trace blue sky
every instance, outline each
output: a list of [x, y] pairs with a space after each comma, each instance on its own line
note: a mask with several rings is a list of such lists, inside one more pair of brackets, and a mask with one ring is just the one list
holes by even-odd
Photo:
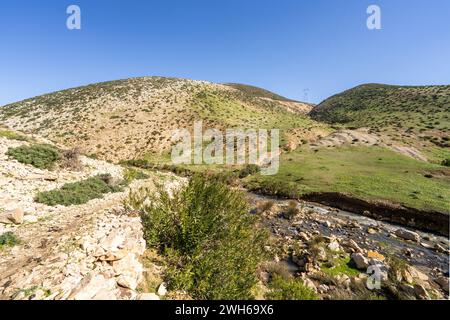
[[[361, 83], [374, 82], [394, 84], [450, 84], [450, 1], [446, 0], [237, 0], [69, 0], [1, 0], [0, 8], [0, 105], [49, 92], [96, 82], [139, 76], [162, 75], [220, 82], [236, 82], [257, 85], [295, 99], [306, 100], [317, 103], [331, 95]], [[382, 10], [382, 30], [369, 31], [366, 26], [366, 9], [371, 4], [378, 4]], [[82, 29], [71, 31], [66, 28], [66, 8], [71, 4], [79, 5], [82, 12]]]

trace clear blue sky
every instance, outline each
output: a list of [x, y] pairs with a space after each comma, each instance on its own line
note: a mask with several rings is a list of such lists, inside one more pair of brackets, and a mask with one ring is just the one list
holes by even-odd
[[[304, 99], [304, 90], [309, 89], [308, 101], [316, 103], [333, 94], [362, 83], [375, 82], [394, 84], [450, 84], [450, 0], [234, 0], [39, 0], [1, 0], [0, 8], [0, 105], [45, 93], [95, 82], [139, 76], [162, 75], [220, 82], [237, 82], [261, 86], [291, 98]], [[369, 31], [366, 27], [366, 10], [369, 4], [379, 4], [382, 10], [382, 31]], [[80, 5], [82, 12], [82, 30], [70, 32], [66, 27], [66, 7], [71, 4]]]

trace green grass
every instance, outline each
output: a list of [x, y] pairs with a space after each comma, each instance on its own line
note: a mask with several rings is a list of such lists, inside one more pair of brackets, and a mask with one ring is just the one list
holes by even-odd
[[336, 276], [344, 274], [350, 276], [350, 277], [357, 276], [360, 272], [352, 267], [351, 268], [350, 262], [351, 260], [349, 256], [347, 257], [336, 256], [331, 259], [331, 264], [330, 265], [326, 263], [322, 264], [321, 269], [322, 271], [328, 275], [332, 276]]
[[[245, 180], [247, 186], [253, 189], [266, 185], [269, 190], [272, 185], [280, 187], [284, 186], [287, 192], [291, 192], [290, 196], [301, 195], [312, 192], [339, 192], [346, 193], [365, 200], [387, 200], [420, 209], [430, 209], [449, 212], [450, 187], [450, 169], [446, 167], [415, 160], [381, 147], [343, 147], [331, 149], [321, 149], [318, 153], [301, 147], [295, 152], [282, 155], [280, 169], [277, 175], [271, 176], [253, 176]], [[431, 173], [431, 178], [424, 177]]]
[[104, 194], [112, 192], [117, 192], [122, 190], [120, 185], [116, 186], [111, 185], [108, 180], [111, 178], [107, 175], [102, 175], [98, 176], [92, 177], [82, 181], [66, 184], [59, 189], [48, 191], [38, 193], [35, 198], [36, 202], [45, 204], [50, 206], [61, 205], [67, 206], [72, 205], [78, 205], [86, 203], [90, 200], [103, 197]]
[[12, 140], [25, 141], [29, 141], [32, 140], [24, 135], [8, 130], [1, 130], [0, 128], [0, 137], [3, 137]]
[[44, 169], [51, 169], [57, 160], [61, 158], [58, 149], [50, 145], [42, 144], [34, 144], [29, 146], [24, 145], [19, 147], [13, 148], [9, 148], [6, 154], [11, 157], [22, 163], [32, 165], [37, 168]]
[[0, 250], [4, 248], [5, 247], [11, 247], [17, 245], [21, 243], [21, 240], [12, 232], [6, 232], [0, 235]]

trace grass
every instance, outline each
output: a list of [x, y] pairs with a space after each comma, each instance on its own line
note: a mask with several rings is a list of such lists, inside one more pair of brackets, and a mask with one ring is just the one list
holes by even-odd
[[302, 280], [293, 278], [288, 279], [275, 275], [271, 282], [269, 284], [270, 291], [266, 295], [267, 300], [317, 300], [318, 298], [317, 294], [311, 289], [304, 285]]
[[100, 175], [98, 176], [92, 177], [82, 181], [66, 184], [59, 189], [48, 191], [38, 193], [35, 198], [36, 202], [45, 204], [50, 206], [61, 205], [65, 206], [74, 205], [78, 205], [86, 203], [91, 200], [96, 198], [100, 198], [107, 193], [121, 191], [121, 185], [112, 185], [109, 181], [111, 176], [105, 175]]
[[12, 232], [6, 232], [0, 235], [0, 250], [4, 248], [5, 247], [12, 247], [21, 243], [21, 240]]
[[324, 273], [330, 276], [336, 276], [344, 274], [351, 277], [356, 276], [360, 273], [358, 270], [353, 268], [350, 263], [351, 259], [349, 256], [345, 257], [337, 256], [333, 256], [329, 262], [322, 264], [321, 269]]
[[[280, 190], [288, 193], [289, 197], [298, 197], [311, 192], [339, 192], [346, 193], [365, 200], [386, 200], [415, 208], [428, 210], [429, 209], [445, 212], [449, 211], [448, 199], [450, 198], [450, 169], [439, 165], [418, 161], [381, 147], [355, 147], [351, 146], [332, 149], [322, 149], [317, 153], [303, 147], [292, 153], [282, 155], [279, 173], [273, 176], [252, 176], [244, 180], [249, 189], [268, 191], [276, 194]], [[427, 179], [426, 175], [432, 177]]]
[[1, 130], [0, 128], [0, 137], [6, 138], [11, 140], [24, 141], [29, 141], [32, 140], [24, 135], [8, 130]]
[[54, 147], [50, 145], [44, 144], [32, 144], [34, 145], [27, 146], [25, 145], [14, 148], [9, 148], [6, 154], [9, 156], [22, 163], [31, 165], [37, 168], [42, 169], [51, 169], [56, 161], [60, 159], [60, 155], [59, 150]]

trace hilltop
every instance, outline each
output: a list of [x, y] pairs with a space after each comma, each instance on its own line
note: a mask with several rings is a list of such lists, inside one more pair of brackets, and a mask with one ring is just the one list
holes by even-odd
[[[311, 137], [319, 135], [324, 126], [307, 117], [306, 113], [311, 109], [311, 105], [285, 99], [262, 89], [246, 90], [250, 87], [216, 84], [207, 82], [173, 78], [145, 77], [100, 83], [61, 91], [10, 104], [0, 108], [0, 120], [8, 126], [24, 132], [38, 134], [51, 140], [72, 147], [83, 146], [83, 151], [102, 159], [117, 161], [139, 157], [149, 153], [167, 153], [172, 145], [171, 138], [174, 130], [182, 128], [192, 129], [195, 120], [204, 120], [204, 127], [225, 128], [233, 127], [252, 128], [280, 128], [286, 137], [304, 135]], [[297, 130], [289, 134], [293, 128], [302, 128], [301, 133]]]

